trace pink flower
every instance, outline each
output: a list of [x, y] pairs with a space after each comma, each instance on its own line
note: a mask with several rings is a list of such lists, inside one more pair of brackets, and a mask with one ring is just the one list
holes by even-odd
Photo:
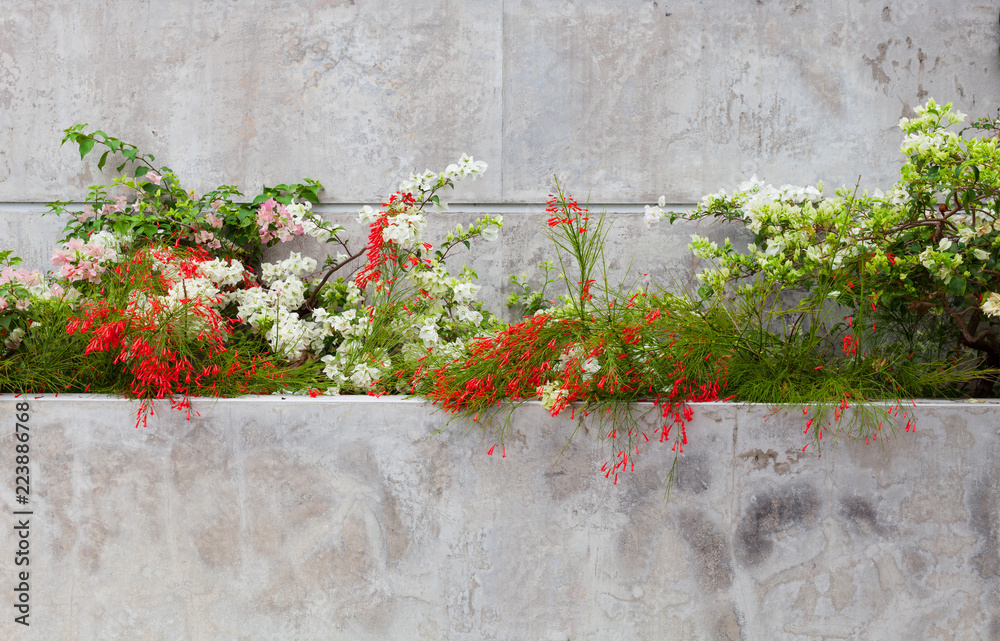
[[81, 250], [81, 254], [89, 257], [95, 260], [99, 260], [103, 256], [104, 249], [102, 246], [92, 243], [87, 243]]
[[268, 226], [272, 223], [277, 222], [277, 218], [275, 214], [275, 210], [277, 203], [273, 199], [269, 199], [263, 203], [257, 214], [257, 221], [259, 226], [263, 228]]
[[215, 238], [213, 233], [205, 230], [200, 230], [195, 237], [195, 241], [199, 244], [205, 245], [210, 248], [216, 249], [221, 247], [221, 243]]
[[75, 216], [80, 223], [84, 223], [88, 220], [96, 215], [96, 213], [92, 206], [88, 205], [85, 205], [82, 212], [75, 215]]
[[[223, 219], [216, 216], [210, 213], [206, 214], [206, 221], [213, 227], [217, 229], [221, 228], [224, 223]], [[220, 202], [219, 200], [214, 202]]]
[[162, 180], [162, 176], [161, 176], [154, 172], [150, 171], [145, 174], [145, 177], [151, 182], [157, 185], [161, 185]]
[[25, 269], [18, 270], [17, 277], [25, 286], [33, 286], [41, 284], [41, 275], [37, 270], [29, 271]]

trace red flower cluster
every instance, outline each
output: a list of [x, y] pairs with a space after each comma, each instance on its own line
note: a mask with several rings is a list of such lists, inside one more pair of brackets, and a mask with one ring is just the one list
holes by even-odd
[[[549, 341], [541, 340], [541, 333], [549, 318], [543, 314], [509, 327], [495, 335], [477, 339], [470, 348], [469, 356], [461, 361], [454, 361], [451, 366], [432, 371], [428, 374], [434, 378], [435, 383], [428, 397], [449, 412], [456, 413], [466, 410], [490, 407], [508, 399], [516, 401], [535, 397], [537, 388], [545, 381], [545, 373], [551, 370], [553, 359], [557, 360], [559, 355], [554, 337]], [[460, 370], [468, 370], [484, 364], [488, 373], [470, 378], [463, 383], [457, 382], [467, 377], [451, 368], [463, 363]], [[568, 335], [572, 333], [574, 321], [552, 324], [559, 327]]]
[[383, 267], [390, 262], [398, 262], [399, 258], [394, 242], [385, 243], [383, 231], [389, 226], [389, 220], [391, 216], [416, 204], [414, 196], [408, 192], [402, 193], [398, 192], [390, 196], [389, 201], [381, 204], [386, 210], [378, 213], [374, 221], [370, 224], [370, 228], [367, 246], [366, 263], [358, 272], [355, 281], [358, 288], [363, 289], [370, 283], [374, 284], [377, 291], [383, 287]]
[[[182, 275], [195, 276], [199, 262], [207, 260], [208, 255], [195, 250], [182, 257], [169, 249], [150, 248], [138, 251], [129, 263], [116, 267], [114, 273], [118, 279], [131, 285], [133, 293], [123, 305], [105, 298], [81, 307], [81, 314], [67, 322], [67, 334], [89, 334], [91, 338], [85, 353], [102, 352], [114, 354], [113, 365], [122, 365], [131, 376], [128, 394], [142, 401], [137, 417], [136, 428], [152, 412], [152, 399], [169, 399], [173, 407], [190, 411], [189, 396], [219, 396], [221, 378], [248, 378], [260, 369], [275, 369], [273, 364], [257, 356], [249, 363], [241, 362], [237, 353], [228, 354], [226, 344], [231, 334], [231, 321], [223, 317], [210, 300], [182, 299], [180, 308], [170, 308], [160, 297], [167, 285], [161, 272], [152, 268], [153, 261], [174, 264]], [[246, 387], [236, 382], [236, 392], [250, 392]], [[219, 363], [229, 363], [224, 370]]]
[[[549, 410], [554, 417], [574, 404], [587, 416], [589, 408], [619, 399], [627, 402], [646, 399], [654, 401], [663, 418], [659, 429], [659, 442], [673, 441], [674, 450], [680, 452], [687, 442], [686, 425], [692, 418], [691, 402], [716, 401], [725, 385], [726, 371], [721, 359], [710, 363], [711, 355], [698, 359], [698, 368], [685, 366], [691, 351], [678, 358], [667, 349], [641, 363], [626, 351], [627, 347], [650, 341], [663, 329], [656, 326], [663, 318], [657, 309], [645, 315], [644, 322], [611, 331], [607, 336], [621, 336], [621, 343], [607, 344], [603, 337], [583, 338], [587, 329], [580, 320], [557, 320], [541, 314], [511, 326], [495, 335], [477, 340], [470, 348], [468, 357], [427, 373], [433, 384], [427, 397], [449, 412], [477, 413], [507, 401], [518, 401], [536, 398], [540, 387], [555, 398]], [[640, 436], [648, 443], [649, 436], [635, 427], [626, 433], [613, 428], [607, 435], [613, 439], [626, 439], [635, 447], [615, 445], [615, 461], [601, 468], [608, 478], [633, 465], [629, 450], [639, 447], [632, 441]], [[586, 374], [583, 360], [599, 358], [605, 362], [598, 373]], [[655, 380], [672, 382], [667, 390], [657, 394]], [[552, 380], [559, 386], [551, 394]]]
[[547, 222], [549, 227], [555, 227], [561, 224], [570, 225], [576, 225], [580, 233], [586, 232], [585, 223], [589, 221], [588, 210], [580, 206], [576, 200], [567, 195], [560, 197], [549, 193], [546, 211], [550, 215]]

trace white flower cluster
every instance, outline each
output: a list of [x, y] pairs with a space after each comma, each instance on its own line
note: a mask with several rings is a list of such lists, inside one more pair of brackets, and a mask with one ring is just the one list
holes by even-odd
[[268, 285], [271, 285], [277, 281], [291, 277], [297, 279], [304, 274], [310, 274], [315, 271], [318, 264], [316, 260], [308, 256], [304, 257], [299, 252], [291, 252], [289, 257], [277, 263], [265, 263], [261, 265], [261, 280]]
[[301, 203], [293, 203], [285, 207], [292, 220], [292, 226], [296, 228], [301, 228], [304, 234], [314, 238], [321, 243], [326, 243], [340, 227], [325, 224], [321, 221], [317, 221], [316, 216], [310, 212], [313, 203], [307, 202]]
[[388, 218], [388, 224], [382, 232], [384, 242], [393, 242], [403, 247], [410, 247], [420, 242], [421, 234], [426, 224], [425, 218], [415, 207], [400, 212]]
[[571, 348], [561, 355], [559, 362], [559, 370], [565, 371], [568, 366], [575, 363], [582, 370], [581, 381], [586, 382], [592, 379], [595, 374], [600, 371], [601, 365], [599, 359], [594, 356], [589, 356], [584, 358], [585, 354], [583, 349], [580, 346], [576, 345]]
[[444, 171], [437, 173], [427, 169], [423, 174], [412, 174], [409, 179], [400, 184], [399, 188], [400, 192], [421, 193], [428, 193], [442, 186], [449, 180], [456, 183], [470, 176], [477, 177], [483, 174], [487, 168], [487, 164], [480, 161], [474, 161], [472, 157], [464, 153], [457, 163], [449, 165]]
[[[342, 343], [337, 349], [335, 354], [323, 356], [321, 360], [324, 364], [323, 372], [333, 383], [327, 389], [328, 394], [336, 395], [347, 389], [354, 391], [369, 391], [375, 382], [382, 380], [388, 375], [391, 361], [384, 352], [373, 356], [364, 353], [362, 341], [351, 338]], [[361, 313], [357, 324], [370, 323], [370, 316]], [[369, 328], [357, 327], [353, 333], [357, 335], [370, 330]]]
[[992, 292], [990, 292], [985, 298], [981, 305], [982, 311], [989, 316], [995, 318], [1000, 318], [1000, 294]]
[[939, 107], [934, 99], [930, 98], [927, 103], [914, 109], [919, 117], [913, 119], [901, 118], [898, 126], [907, 134], [923, 130], [940, 128], [964, 122], [967, 116], [958, 110], [952, 110], [952, 102]]
[[294, 252], [288, 258], [278, 263], [265, 263], [261, 265], [262, 278], [266, 286], [237, 290], [235, 294], [239, 317], [256, 330], [262, 330], [270, 346], [275, 353], [287, 359], [297, 358], [305, 353], [321, 349], [327, 333], [322, 322], [300, 318], [296, 311], [304, 304], [307, 286], [299, 277], [316, 269], [317, 261]]
[[543, 407], [550, 412], [555, 405], [561, 403], [566, 396], [566, 390], [562, 389], [560, 381], [554, 381], [541, 386], [536, 389], [536, 393], [540, 400]]

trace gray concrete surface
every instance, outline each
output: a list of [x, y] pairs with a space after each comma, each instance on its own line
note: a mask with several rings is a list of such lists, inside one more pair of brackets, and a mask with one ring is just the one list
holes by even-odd
[[929, 96], [955, 103], [970, 115], [993, 113], [1000, 90], [998, 3], [994, 0], [940, 3], [929, 0], [786, 0], [675, 2], [664, 0], [476, 0], [343, 0], [224, 2], [109, 0], [25, 2], [2, 0], [0, 15], [0, 103], [6, 126], [0, 128], [0, 202], [37, 202], [83, 198], [87, 186], [101, 179], [92, 163], [83, 168], [73, 150], [57, 146], [63, 128], [83, 121], [142, 146], [202, 190], [224, 183], [256, 188], [309, 175], [324, 182], [327, 202], [377, 202], [409, 171], [443, 167], [465, 151], [492, 165], [486, 177], [463, 192], [468, 202], [542, 202], [553, 172], [599, 202], [651, 202], [664, 193], [671, 202], [690, 202], [755, 173], [770, 181], [799, 183], [823, 178], [832, 184], [884, 184], [894, 179], [899, 120]]
[[435, 436], [445, 418], [418, 402], [392, 398], [196, 400], [193, 420], [165, 407], [145, 428], [133, 429], [135, 405], [122, 400], [80, 397], [30, 398], [30, 628], [14, 624], [14, 558], [18, 543], [13, 486], [14, 398], [0, 399], [8, 425], [0, 435], [7, 480], [0, 496], [0, 580], [5, 598], [0, 638], [48, 641], [85, 639], [214, 640], [400, 639], [675, 640], [993, 639], [1000, 627], [997, 550], [1000, 404], [919, 403], [917, 429], [880, 448], [847, 441], [817, 457], [812, 444], [802, 453], [801, 413], [715, 404], [697, 405], [671, 499], [664, 499], [664, 480], [673, 459], [668, 446], [645, 447], [633, 471], [613, 486], [598, 472], [609, 451], [597, 448], [596, 425], [585, 426], [559, 458], [574, 422], [549, 418], [538, 405], [520, 408], [506, 439], [506, 458], [486, 455], [492, 440], [452, 427]]

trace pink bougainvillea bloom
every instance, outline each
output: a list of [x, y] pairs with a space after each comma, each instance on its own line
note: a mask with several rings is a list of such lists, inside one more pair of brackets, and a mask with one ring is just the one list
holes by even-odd
[[82, 212], [75, 215], [75, 216], [80, 223], [84, 223], [88, 220], [96, 215], [96, 213], [92, 206], [88, 205], [85, 205]]

